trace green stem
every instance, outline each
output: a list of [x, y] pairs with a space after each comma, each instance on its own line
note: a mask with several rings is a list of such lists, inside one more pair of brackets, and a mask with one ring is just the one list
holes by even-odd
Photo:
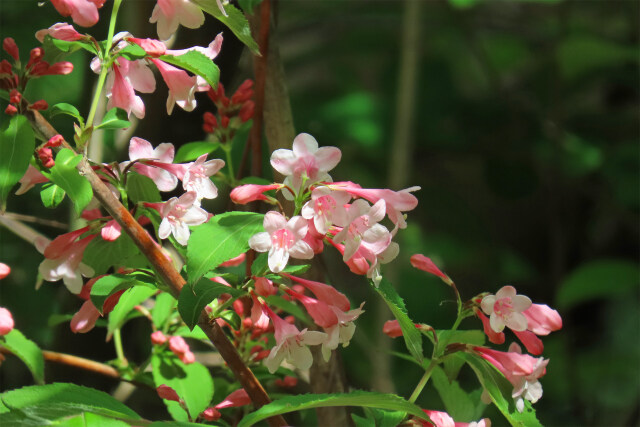
[[224, 145], [222, 146], [225, 152], [226, 160], [226, 164], [228, 168], [229, 178], [229, 183], [231, 187], [234, 187], [236, 183], [236, 180], [233, 167], [233, 164], [231, 152], [231, 146], [230, 144], [228, 145]]
[[105, 50], [102, 59], [101, 57], [102, 63], [101, 70], [96, 88], [88, 116], [83, 130], [85, 130], [89, 127], [93, 126], [93, 121], [95, 116], [102, 91], [111, 62], [109, 59], [109, 55], [112, 45], [115, 29], [116, 19], [122, 0], [114, 0], [109, 26]]
[[113, 335], [114, 345], [116, 352], [117, 358], [121, 365], [122, 366], [126, 366], [128, 363], [123, 351], [120, 328], [115, 328]]
[[434, 358], [427, 367], [423, 376], [420, 380], [410, 397], [408, 402], [414, 403], [417, 399], [429, 380], [433, 370], [438, 364], [440, 362]]

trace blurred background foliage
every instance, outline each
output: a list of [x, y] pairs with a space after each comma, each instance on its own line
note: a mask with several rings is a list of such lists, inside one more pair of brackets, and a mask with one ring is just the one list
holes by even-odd
[[[418, 61], [410, 160], [400, 168], [390, 168], [396, 112], [404, 2], [379, 0], [275, 1], [277, 41], [284, 64], [297, 131], [312, 133], [321, 145], [339, 146], [344, 158], [332, 174], [335, 180], [350, 180], [370, 188], [384, 187], [399, 173], [409, 185], [420, 185], [418, 208], [409, 214], [409, 228], [399, 234], [401, 249], [392, 277], [414, 321], [449, 328], [455, 312], [452, 293], [441, 282], [411, 268], [407, 259], [415, 252], [429, 255], [455, 280], [464, 298], [511, 284], [535, 301], [558, 308], [564, 320], [563, 330], [544, 339], [546, 357], [552, 359], [543, 380], [544, 398], [535, 406], [544, 425], [636, 425], [640, 424], [639, 247], [639, 50], [638, 1], [541, 1], [423, 0], [420, 8], [421, 40], [411, 53]], [[35, 292], [40, 253], [2, 227], [0, 231], [0, 260], [10, 265], [13, 272], [0, 286], [0, 304], [13, 310], [18, 328], [45, 348], [107, 360], [114, 357], [112, 345], [104, 342], [103, 329], [75, 337], [66, 324], [49, 325], [50, 316], [74, 312], [82, 303], [58, 284], [45, 284]], [[419, 370], [388, 352], [403, 351], [403, 343], [380, 336], [380, 324], [392, 316], [378, 307], [364, 279], [351, 275], [331, 249], [324, 254], [330, 280], [355, 302], [367, 301], [354, 341], [342, 354], [348, 381], [353, 387], [385, 389], [408, 396], [420, 376]], [[214, 107], [203, 93], [196, 111], [188, 114], [178, 109], [166, 120], [164, 84], [159, 81], [155, 95], [143, 95], [148, 116], [135, 127], [135, 135], [157, 143], [170, 141], [177, 145], [205, 138], [201, 125], [202, 113]], [[62, 20], [48, 3], [38, 8], [38, 2], [0, 0], [0, 36], [16, 38], [24, 59], [37, 43], [33, 32]], [[70, 57], [76, 66], [72, 76], [43, 78], [31, 85], [27, 98], [72, 103], [86, 113], [94, 77], [82, 52]], [[232, 91], [252, 73], [251, 58], [229, 31], [224, 31], [225, 40], [219, 62], [223, 84]], [[139, 37], [155, 37], [155, 29], [147, 21], [155, 1], [124, 1], [122, 25]], [[70, 208], [65, 204], [52, 212], [41, 207], [37, 190], [9, 200], [8, 211], [68, 222]], [[148, 351], [148, 326], [135, 320], [123, 331], [130, 359], [141, 360]], [[174, 46], [207, 45], [222, 28], [208, 16], [204, 29], [180, 32]], [[71, 380], [112, 391], [116, 383], [50, 365], [48, 380]], [[106, 134], [102, 160], [124, 159], [130, 134]], [[30, 383], [27, 371], [10, 358], [2, 369], [1, 389]], [[437, 394], [430, 387], [417, 402], [426, 408], [444, 409]], [[137, 406], [156, 411], [157, 399], [148, 392], [136, 392]], [[68, 136], [72, 123], [59, 115], [52, 122]], [[460, 384], [469, 391], [479, 388], [464, 369]], [[214, 213], [225, 209], [225, 188], [219, 201], [206, 207]], [[36, 224], [37, 228], [52, 238], [63, 231]], [[103, 21], [91, 33], [103, 38], [107, 32]], [[462, 328], [480, 328], [479, 322], [468, 319]], [[488, 409], [495, 425], [503, 425], [499, 415]], [[100, 16], [108, 15], [108, 1]]]

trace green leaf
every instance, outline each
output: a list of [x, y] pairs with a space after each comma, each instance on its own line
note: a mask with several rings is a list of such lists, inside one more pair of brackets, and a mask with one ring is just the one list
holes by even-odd
[[46, 208], [56, 208], [64, 199], [66, 193], [62, 188], [51, 182], [46, 182], [43, 186], [40, 192], [40, 196], [43, 204]]
[[129, 44], [118, 52], [118, 55], [132, 61], [138, 59], [145, 58], [147, 55], [146, 51], [143, 48], [136, 44]]
[[182, 163], [195, 160], [204, 153], [209, 154], [217, 150], [220, 146], [220, 142], [209, 142], [204, 141], [200, 142], [192, 142], [185, 144], [178, 148], [174, 159], [174, 163]]
[[10, 120], [2, 119], [8, 126], [3, 126], [0, 132], [0, 213], [4, 212], [6, 208], [6, 204], [9, 192], [25, 173], [29, 165], [29, 162], [35, 147], [35, 137], [32, 128], [25, 116], [19, 115], [14, 115]]
[[253, 12], [255, 7], [259, 5], [262, 1], [263, 0], [238, 0], [238, 3], [244, 13], [247, 14], [251, 15]]
[[640, 270], [635, 262], [617, 259], [605, 259], [593, 261], [583, 264], [573, 271], [560, 285], [556, 300], [557, 308], [562, 309], [569, 309], [587, 301], [602, 298], [614, 298], [636, 290], [640, 281]]
[[407, 413], [400, 411], [391, 411], [383, 410], [375, 408], [371, 408], [365, 407], [363, 409], [368, 419], [374, 421], [374, 425], [377, 427], [395, 427], [399, 425], [405, 417]]
[[537, 427], [541, 425], [536, 416], [535, 411], [532, 407], [530, 402], [525, 399], [525, 407], [522, 413], [517, 411], [514, 400], [511, 396], [513, 387], [509, 381], [496, 369], [482, 358], [473, 354], [461, 352], [456, 352], [455, 356], [461, 358], [472, 368], [483, 388], [487, 390], [493, 402], [499, 410], [512, 425], [518, 427]]
[[95, 129], [116, 129], [127, 128], [132, 124], [128, 120], [128, 116], [126, 111], [120, 108], [114, 107], [107, 112], [104, 116], [102, 121]]
[[201, 76], [212, 88], [216, 88], [219, 80], [220, 71], [216, 64], [203, 53], [196, 51], [189, 51], [179, 56], [167, 55], [163, 55], [159, 57], [160, 60], [172, 64], [192, 73]]
[[436, 333], [437, 333], [439, 346], [437, 353], [441, 353], [445, 350], [441, 344], [445, 346], [452, 343], [462, 343], [471, 344], [479, 346], [484, 345], [486, 335], [480, 330], [458, 330], [454, 331], [448, 330], [437, 330]]
[[251, 266], [251, 272], [253, 276], [264, 276], [268, 271], [268, 253], [262, 253], [257, 255]]
[[38, 416], [45, 419], [55, 419], [65, 416], [69, 416], [88, 412], [109, 417], [120, 418], [131, 420], [140, 420], [140, 416], [123, 404], [108, 394], [98, 390], [73, 384], [61, 383], [48, 384], [50, 385], [30, 386], [5, 392], [0, 395], [3, 403], [11, 410], [19, 410], [29, 416]]
[[[192, 419], [196, 419], [202, 411], [206, 409], [213, 399], [214, 387], [213, 381], [208, 369], [198, 362], [185, 365], [170, 352], [154, 353], [151, 360], [153, 377], [156, 387], [164, 384], [174, 389], [186, 405]], [[188, 421], [187, 415], [177, 402], [163, 400], [173, 418], [177, 421]]]
[[86, 412], [72, 418], [65, 418], [55, 423], [53, 425], [68, 427], [129, 427], [132, 425], [124, 421], [106, 417], [101, 415]]
[[436, 365], [431, 376], [434, 386], [441, 398], [447, 413], [453, 418], [458, 421], [470, 422], [475, 420], [476, 410], [476, 404], [470, 398], [469, 394], [459, 386], [458, 381], [450, 381], [443, 369]]
[[181, 326], [171, 334], [178, 336], [181, 336], [185, 338], [190, 338], [200, 340], [208, 340], [207, 336], [202, 329], [198, 326], [194, 327], [192, 331], [186, 326]]
[[129, 274], [114, 274], [102, 277], [95, 282], [91, 290], [90, 297], [95, 307], [102, 313], [102, 309], [105, 302], [110, 296], [122, 290], [130, 288], [134, 286], [146, 286], [157, 291], [155, 284], [155, 279], [144, 273], [137, 271]]
[[195, 283], [207, 272], [215, 268], [220, 264], [245, 252], [249, 249], [248, 241], [250, 237], [259, 232], [263, 231], [263, 214], [247, 212], [228, 212], [213, 217], [210, 221], [194, 228], [190, 237], [187, 248], [187, 270], [189, 283]]
[[343, 406], [355, 406], [377, 408], [404, 412], [415, 416], [424, 420], [428, 420], [427, 416], [418, 406], [407, 401], [397, 395], [364, 391], [354, 391], [350, 393], [320, 394], [307, 394], [291, 396], [276, 400], [262, 407], [258, 410], [245, 416], [238, 425], [238, 427], [247, 427], [272, 416], [302, 410], [322, 407]]
[[80, 215], [84, 209], [89, 203], [94, 195], [91, 186], [87, 180], [80, 175], [76, 167], [82, 159], [82, 154], [74, 154], [72, 150], [64, 148], [58, 152], [55, 161], [55, 165], [45, 175], [49, 177], [54, 183], [62, 188], [73, 202], [76, 213]]
[[121, 296], [117, 304], [111, 313], [109, 314], [107, 338], [110, 338], [114, 330], [122, 327], [126, 323], [128, 314], [133, 310], [135, 306], [140, 304], [144, 301], [152, 296], [158, 290], [143, 286], [136, 286], [125, 291]]
[[28, 339], [17, 329], [14, 329], [4, 336], [4, 342], [0, 341], [0, 344], [8, 349], [16, 356], [24, 362], [32, 374], [37, 384], [44, 384], [44, 361], [42, 352], [38, 346], [32, 341]]
[[100, 275], [106, 273], [109, 268], [119, 266], [127, 259], [139, 253], [139, 251], [131, 239], [126, 233], [122, 233], [119, 238], [114, 241], [105, 241], [99, 236], [91, 241], [85, 250], [83, 258], [83, 262], [94, 269], [95, 275]]
[[80, 49], [83, 49], [96, 55], [97, 53], [95, 46], [88, 40], [67, 41], [54, 38], [47, 34], [43, 43], [43, 50], [47, 53], [47, 47], [54, 46], [58, 50], [67, 53], [72, 53]]
[[219, 317], [226, 321], [232, 328], [236, 330], [240, 330], [242, 321], [239, 315], [233, 310], [225, 310], [220, 313], [219, 312]]
[[50, 107], [49, 112], [49, 117], [53, 117], [57, 115], [64, 114], [71, 116], [77, 119], [82, 125], [83, 119], [80, 113], [76, 107], [70, 104], [66, 103], [59, 103]]
[[152, 310], [152, 320], [155, 327], [159, 329], [162, 329], [165, 323], [173, 311], [174, 307], [176, 306], [177, 302], [173, 296], [167, 292], [163, 292], [156, 297], [155, 305]]
[[180, 293], [178, 300], [178, 310], [184, 322], [192, 329], [197, 323], [201, 312], [205, 306], [219, 296], [226, 293], [236, 297], [245, 293], [243, 291], [226, 286], [206, 278], [201, 278], [193, 287], [189, 286], [184, 286]]
[[224, 16], [220, 10], [215, 0], [193, 0], [192, 2], [196, 4], [204, 10], [207, 13], [213, 16], [229, 28], [239, 40], [245, 44], [251, 51], [254, 55], [260, 55], [259, 48], [252, 36], [248, 21], [247, 21], [242, 12], [232, 5], [228, 4], [224, 6], [225, 11], [227, 12], [228, 16]]
[[422, 347], [422, 335], [416, 328], [414, 323], [409, 317], [404, 302], [393, 287], [387, 280], [383, 278], [378, 287], [372, 284], [374, 288], [383, 298], [392, 312], [394, 316], [398, 321], [403, 333], [403, 337], [408, 350], [415, 359], [421, 364], [424, 358]]
[[148, 426], [151, 427], [200, 427], [204, 424], [198, 423], [187, 422], [181, 421], [155, 421], [157, 422], [153, 422]]
[[162, 199], [157, 186], [151, 178], [137, 173], [129, 173], [127, 177], [126, 189], [129, 200], [135, 203], [143, 202], [161, 202]]

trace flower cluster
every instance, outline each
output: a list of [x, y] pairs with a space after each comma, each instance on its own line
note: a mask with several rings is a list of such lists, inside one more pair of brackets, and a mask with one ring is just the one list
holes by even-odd
[[[410, 193], [420, 188], [416, 187], [400, 191], [385, 189], [365, 189], [353, 182], [334, 182], [328, 173], [340, 162], [341, 151], [335, 147], [319, 147], [315, 139], [309, 134], [299, 134], [294, 141], [292, 150], [281, 149], [274, 151], [271, 157], [271, 166], [285, 177], [282, 184], [261, 185], [249, 184], [235, 188], [230, 195], [235, 203], [246, 203], [256, 200], [275, 200], [263, 193], [272, 190], [281, 190], [286, 197], [295, 201], [296, 211], [301, 213], [288, 219], [281, 212], [271, 211], [264, 216], [264, 231], [252, 237], [249, 242], [252, 249], [269, 254], [269, 268], [275, 273], [282, 271], [290, 258], [309, 259], [323, 251], [325, 242], [331, 244], [343, 255], [343, 260], [355, 274], [368, 275], [377, 285], [381, 279], [380, 265], [391, 261], [398, 255], [399, 247], [392, 239], [398, 229], [406, 227], [404, 212], [414, 209], [417, 205], [417, 199]], [[391, 231], [380, 222], [387, 216], [394, 227]]]
[[220, 82], [217, 87], [209, 89], [208, 94], [209, 98], [213, 101], [217, 109], [217, 115], [210, 112], [205, 112], [203, 118], [203, 130], [212, 135], [214, 140], [223, 144], [231, 143], [238, 129], [245, 123], [252, 118], [255, 106], [253, 99], [253, 81], [248, 79], [239, 86], [234, 94], [230, 98], [225, 95], [224, 86]]

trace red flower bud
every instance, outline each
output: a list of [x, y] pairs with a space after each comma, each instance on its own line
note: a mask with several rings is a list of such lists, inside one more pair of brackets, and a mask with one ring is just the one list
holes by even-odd
[[10, 116], [15, 115], [18, 111], [16, 107], [14, 105], [10, 104], [6, 107], [5, 111], [5, 115], [6, 114]]
[[10, 37], [8, 37], [3, 40], [3, 48], [15, 61], [19, 61], [19, 50], [16, 44], [14, 39]]
[[255, 358], [253, 360], [257, 362], [265, 358], [270, 355], [270, 350], [263, 350], [256, 354]]
[[7, 76], [11, 76], [13, 74], [11, 65], [7, 60], [4, 60], [0, 61], [0, 78], [1, 78], [6, 74]]
[[219, 100], [225, 96], [224, 89], [224, 87], [222, 83], [218, 83], [218, 85], [216, 89], [210, 88], [208, 92], [209, 97], [213, 102], [217, 104]]
[[218, 420], [221, 416], [221, 414], [217, 409], [213, 408], [207, 408], [206, 410], [201, 413], [202, 418], [203, 418], [208, 421], [214, 421]]
[[245, 122], [252, 118], [254, 113], [255, 103], [251, 100], [247, 100], [242, 106], [238, 114], [238, 117], [243, 121], [241, 122]]
[[61, 134], [57, 134], [50, 138], [46, 144], [45, 145], [45, 146], [50, 147], [57, 147], [61, 145], [64, 140], [64, 139]]
[[65, 61], [63, 62], [58, 62], [48, 67], [48, 68], [43, 75], [65, 75], [71, 73], [73, 70], [73, 63]]
[[22, 95], [16, 89], [12, 89], [9, 94], [10, 98], [10, 103], [14, 104], [19, 105], [20, 101], [21, 101]]
[[225, 129], [229, 126], [229, 117], [225, 116], [222, 116], [221, 119], [221, 127]]
[[160, 398], [173, 401], [179, 402], [181, 400], [180, 399], [176, 391], [172, 388], [164, 384], [163, 384], [159, 386], [158, 386], [156, 390]]
[[26, 68], [29, 69], [33, 65], [41, 60], [44, 54], [44, 50], [40, 47], [36, 47], [30, 51], [30, 58], [27, 64]]
[[38, 150], [37, 154], [39, 158], [39, 159], [44, 167], [49, 168], [53, 167], [55, 164], [53, 157], [53, 154], [51, 148], [47, 147], [43, 147]]
[[48, 107], [48, 103], [44, 100], [39, 100], [29, 106], [29, 109], [36, 110], [46, 110]]

